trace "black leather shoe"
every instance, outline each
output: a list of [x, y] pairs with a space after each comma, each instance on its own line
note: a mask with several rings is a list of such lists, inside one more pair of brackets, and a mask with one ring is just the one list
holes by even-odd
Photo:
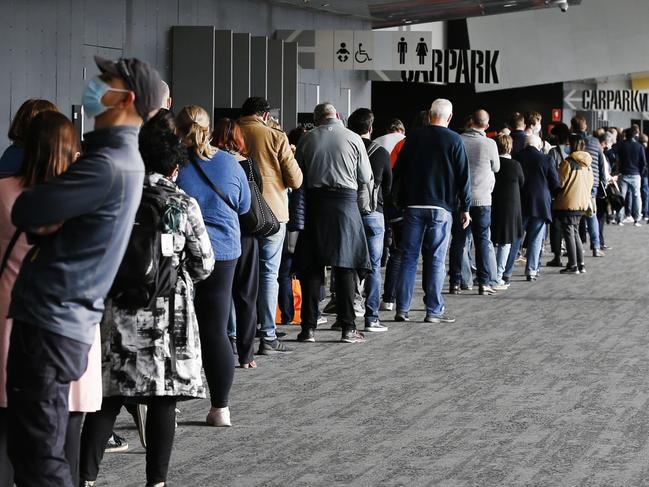
[[560, 259], [561, 258], [554, 258], [546, 263], [546, 266], [549, 267], [563, 267], [563, 265]]
[[479, 285], [479, 295], [496, 295], [497, 293], [491, 286], [487, 285]]
[[452, 294], [457, 295], [461, 294], [460, 286], [456, 285], [450, 285], [449, 288], [449, 294]]

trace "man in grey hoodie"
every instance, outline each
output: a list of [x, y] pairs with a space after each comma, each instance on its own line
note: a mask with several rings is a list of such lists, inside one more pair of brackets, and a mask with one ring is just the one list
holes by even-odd
[[[478, 110], [471, 117], [468, 128], [461, 136], [465, 146], [469, 162], [469, 168], [471, 183], [472, 205], [470, 209], [471, 222], [470, 229], [473, 235], [476, 256], [477, 278], [480, 295], [495, 294], [494, 289], [489, 285], [490, 279], [489, 251], [490, 241], [491, 207], [491, 194], [495, 184], [495, 174], [500, 168], [500, 160], [496, 143], [487, 137], [485, 132], [489, 125], [489, 114], [484, 110]], [[453, 234], [450, 251], [450, 293], [458, 293], [461, 279], [461, 267], [468, 229], [463, 229], [461, 225], [454, 223]]]

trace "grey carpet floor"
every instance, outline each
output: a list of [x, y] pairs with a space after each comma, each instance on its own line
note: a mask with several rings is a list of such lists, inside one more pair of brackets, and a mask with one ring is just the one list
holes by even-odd
[[[604, 259], [586, 258], [587, 275], [561, 276], [555, 268], [544, 268], [542, 278], [536, 283], [526, 283], [518, 266], [511, 289], [493, 297], [482, 297], [473, 292], [447, 298], [447, 309], [458, 317], [455, 324], [431, 325], [418, 322], [424, 315], [419, 280], [410, 323], [391, 323], [392, 313], [381, 316], [390, 332], [370, 336], [365, 344], [347, 345], [338, 343], [339, 333], [325, 329], [317, 332], [317, 344], [292, 343], [295, 353], [280, 357], [260, 357], [258, 370], [236, 370], [231, 402], [233, 428], [210, 428], [202, 425], [210, 404], [205, 399], [182, 403], [169, 478], [171, 486], [638, 486], [649, 485], [649, 327], [647, 321], [648, 298], [649, 226], [606, 227], [607, 241], [613, 248]], [[143, 486], [145, 458], [129, 417], [121, 415], [116, 429], [126, 436], [132, 448], [127, 453], [106, 455], [97, 486]], [[295, 340], [297, 327], [289, 328], [288, 342]]]

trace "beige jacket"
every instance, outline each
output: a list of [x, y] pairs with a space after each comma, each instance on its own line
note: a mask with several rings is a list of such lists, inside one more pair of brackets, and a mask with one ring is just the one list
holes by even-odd
[[591, 167], [592, 161], [592, 156], [587, 152], [581, 151], [579, 152], [574, 152], [567, 158], [562, 161], [559, 167], [559, 173], [561, 189], [554, 202], [554, 209], [561, 211], [584, 211], [588, 210], [591, 202], [591, 195], [594, 177]]
[[296, 189], [302, 185], [303, 176], [289, 144], [286, 134], [280, 130], [269, 128], [258, 116], [247, 116], [241, 118], [239, 122], [249, 154], [255, 161], [259, 168], [263, 184], [263, 195], [272, 210], [280, 222], [287, 222], [289, 218], [287, 192], [287, 188]]

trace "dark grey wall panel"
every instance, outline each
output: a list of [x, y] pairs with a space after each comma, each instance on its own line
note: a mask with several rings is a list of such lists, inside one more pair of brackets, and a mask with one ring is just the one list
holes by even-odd
[[174, 105], [177, 111], [184, 106], [192, 104], [202, 106], [211, 116], [214, 105], [214, 28], [210, 26], [204, 27], [172, 27], [172, 43], [174, 47], [172, 55], [172, 95]]
[[267, 98], [268, 94], [267, 88], [268, 68], [268, 38], [265, 36], [253, 36], [251, 40], [251, 95]]
[[276, 109], [280, 109], [280, 113], [283, 117], [283, 108], [282, 104], [283, 90], [283, 63], [283, 49], [284, 41], [274, 39], [270, 39], [268, 45], [268, 100], [272, 108]]
[[298, 44], [294, 42], [284, 42], [283, 75], [283, 99], [282, 126], [286, 131], [290, 131], [297, 126], [298, 100]]
[[240, 107], [246, 99], [250, 96], [251, 90], [251, 35], [247, 33], [235, 33], [233, 36], [233, 84], [232, 103], [233, 107]]
[[[171, 26], [205, 26], [272, 37], [277, 29], [331, 29], [350, 30], [370, 28], [370, 23], [349, 17], [275, 4], [265, 0], [0, 0], [1, 11], [0, 22], [4, 48], [0, 52], [0, 133], [6, 134], [11, 119], [20, 105], [29, 97], [45, 97], [55, 102], [65, 114], [69, 114], [72, 104], [79, 103], [86, 80], [83, 75], [85, 66], [88, 75], [93, 67], [91, 55], [94, 51], [115, 58], [121, 53], [147, 60], [160, 70], [162, 77], [172, 85]], [[332, 73], [309, 70], [299, 70], [300, 82], [321, 86], [333, 103], [343, 104], [337, 97], [341, 86], [350, 86], [354, 97], [360, 104], [369, 105], [370, 85], [364, 73], [344, 72]], [[187, 63], [188, 75], [212, 64], [188, 47], [185, 54], [194, 58], [194, 64]], [[252, 62], [251, 93], [264, 96], [265, 77], [257, 76]], [[182, 95], [174, 100], [174, 109], [179, 109], [183, 103]], [[8, 145], [6, 138], [0, 138], [0, 151]], [[204, 98], [201, 104], [210, 102]]]
[[232, 58], [233, 52], [233, 32], [230, 30], [216, 30], [214, 43], [215, 47], [214, 54], [214, 64], [215, 68], [214, 79], [214, 107], [221, 108], [232, 108], [233, 74]]

